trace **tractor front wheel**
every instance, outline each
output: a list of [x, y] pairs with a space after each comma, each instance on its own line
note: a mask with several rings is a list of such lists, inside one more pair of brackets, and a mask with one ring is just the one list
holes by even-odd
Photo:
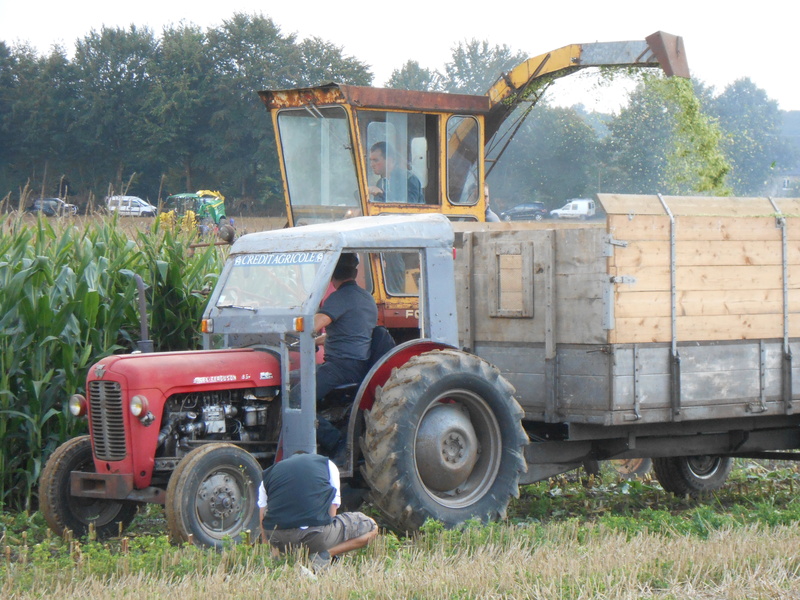
[[86, 435], [69, 440], [57, 448], [49, 458], [40, 478], [40, 509], [46, 521], [52, 530], [60, 536], [70, 529], [77, 538], [88, 534], [90, 523], [94, 526], [98, 538], [102, 539], [116, 535], [130, 524], [136, 513], [140, 503], [124, 500], [111, 500], [72, 496], [70, 492], [70, 475], [71, 471], [95, 472], [90, 436]]
[[259, 534], [259, 513], [257, 505], [258, 487], [262, 478], [262, 468], [251, 454], [237, 446], [225, 443], [210, 443], [194, 450], [183, 458], [173, 473], [168, 483], [165, 508], [168, 527], [173, 541], [180, 542], [190, 541], [199, 546], [220, 548], [226, 539], [235, 542], [254, 540]]

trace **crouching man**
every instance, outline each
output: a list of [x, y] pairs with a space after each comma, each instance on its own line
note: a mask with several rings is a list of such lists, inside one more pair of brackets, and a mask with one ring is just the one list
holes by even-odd
[[360, 512], [347, 512], [337, 515], [341, 500], [339, 471], [335, 464], [322, 455], [298, 453], [265, 470], [259, 492], [258, 504], [260, 513], [262, 539], [281, 552], [302, 546], [307, 548], [314, 568], [321, 568], [330, 563], [331, 557], [366, 546], [378, 535], [378, 527], [374, 520]]

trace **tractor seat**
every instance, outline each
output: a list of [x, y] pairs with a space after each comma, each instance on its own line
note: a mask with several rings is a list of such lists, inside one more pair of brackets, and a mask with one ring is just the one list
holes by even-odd
[[[368, 369], [370, 369], [385, 355], [394, 348], [396, 344], [387, 328], [379, 325], [373, 328], [368, 363]], [[334, 388], [331, 393], [339, 402], [344, 398], [348, 398], [351, 402], [362, 382], [355, 382], [353, 383], [343, 384]]]

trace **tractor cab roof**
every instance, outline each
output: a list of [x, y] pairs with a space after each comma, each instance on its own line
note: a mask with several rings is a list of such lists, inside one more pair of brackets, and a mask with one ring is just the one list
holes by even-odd
[[264, 252], [308, 251], [340, 251], [344, 249], [369, 251], [378, 250], [429, 248], [452, 248], [454, 240], [453, 230], [449, 220], [441, 214], [417, 214], [413, 215], [389, 215], [358, 217], [342, 221], [323, 223], [291, 228], [254, 233], [240, 237], [233, 246], [230, 254], [242, 254]]

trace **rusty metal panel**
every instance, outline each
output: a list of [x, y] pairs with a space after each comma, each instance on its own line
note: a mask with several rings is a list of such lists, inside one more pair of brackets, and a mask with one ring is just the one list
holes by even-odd
[[325, 85], [312, 88], [301, 88], [286, 90], [265, 90], [257, 92], [268, 109], [274, 109], [335, 104], [346, 103], [346, 101], [338, 85]]
[[428, 92], [355, 86], [339, 86], [342, 93], [348, 102], [354, 106], [365, 108], [383, 108], [455, 113], [464, 114], [482, 114], [489, 111], [489, 98], [483, 95], [478, 96], [435, 92]]
[[389, 109], [468, 114], [483, 114], [489, 111], [489, 99], [485, 96], [478, 96], [433, 92], [425, 92], [404, 90], [328, 84], [323, 86], [285, 90], [260, 90], [259, 95], [268, 109], [275, 109], [306, 106], [317, 106], [333, 104], [347, 104], [359, 108]]
[[690, 73], [684, 45], [682, 37], [673, 35], [660, 31], [645, 37], [650, 49], [653, 53], [667, 76], [677, 76], [686, 78], [690, 78]]

